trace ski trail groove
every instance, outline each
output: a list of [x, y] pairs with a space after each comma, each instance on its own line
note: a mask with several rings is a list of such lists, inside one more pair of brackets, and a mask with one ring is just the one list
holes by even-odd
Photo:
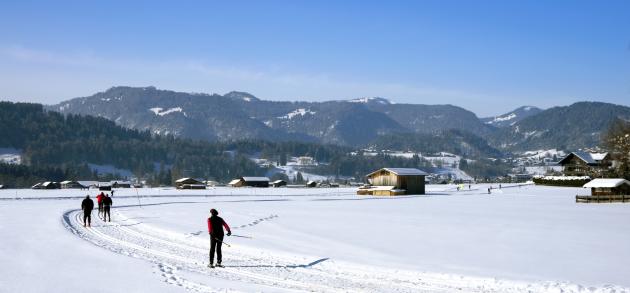
[[[207, 269], [209, 242], [198, 238], [192, 238], [188, 235], [165, 230], [141, 223], [125, 216], [118, 211], [114, 211], [114, 222], [105, 223], [96, 219], [92, 228], [83, 228], [80, 210], [69, 210], [63, 214], [62, 223], [70, 232], [87, 241], [116, 253], [146, 260], [156, 265], [164, 282], [195, 292], [235, 291], [223, 288], [216, 288], [184, 278], [179, 272], [190, 273], [244, 283], [258, 285], [271, 291], [277, 288], [308, 292], [469, 292], [533, 292], [548, 291], [571, 292], [592, 292], [590, 288], [564, 283], [527, 283], [504, 281], [487, 278], [476, 278], [443, 274], [427, 273], [388, 269], [343, 263], [324, 258], [313, 261], [305, 261], [307, 257], [278, 255], [269, 252], [233, 244], [224, 260], [226, 268]], [[596, 292], [627, 292], [617, 286]], [[258, 222], [276, 217], [272, 216], [257, 220]]]

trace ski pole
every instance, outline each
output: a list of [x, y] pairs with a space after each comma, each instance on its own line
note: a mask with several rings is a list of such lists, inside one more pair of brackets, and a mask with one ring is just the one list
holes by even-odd
[[229, 245], [229, 244], [222, 241], [217, 238], [212, 236], [211, 234], [210, 237], [215, 239], [216, 241], [221, 242], [221, 243], [226, 245], [227, 247], [231, 247], [231, 245]]
[[243, 238], [252, 239], [254, 238], [250, 236], [240, 235], [233, 234], [230, 236], [234, 237], [238, 237]]

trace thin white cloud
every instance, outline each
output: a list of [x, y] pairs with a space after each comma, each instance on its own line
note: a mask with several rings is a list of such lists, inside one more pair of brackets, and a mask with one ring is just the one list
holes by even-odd
[[[56, 52], [34, 49], [14, 45], [0, 47], [0, 64], [9, 65], [0, 70], [0, 76], [10, 75], [4, 70], [13, 70], [22, 73], [22, 77], [14, 75], [13, 79], [26, 78], [30, 76], [39, 76], [38, 80], [24, 80], [17, 82], [2, 84], [3, 90], [14, 96], [34, 97], [39, 102], [55, 103], [68, 98], [89, 94], [116, 85], [136, 85], [140, 86], [153, 85], [161, 88], [192, 92], [217, 92], [221, 93], [233, 90], [244, 90], [265, 99], [293, 100], [304, 99], [321, 101], [325, 100], [354, 98], [368, 96], [380, 96], [389, 98], [397, 102], [404, 102], [434, 104], [456, 104], [464, 107], [491, 99], [492, 97], [455, 89], [445, 89], [428, 86], [416, 86], [399, 83], [376, 82], [332, 76], [328, 74], [312, 74], [285, 72], [280, 70], [266, 71], [217, 65], [204, 60], [181, 59], [177, 60], [141, 60], [117, 58], [106, 58], [87, 51]], [[37, 86], [24, 88], [24, 84], [37, 84]], [[64, 88], [59, 83], [68, 87]]]

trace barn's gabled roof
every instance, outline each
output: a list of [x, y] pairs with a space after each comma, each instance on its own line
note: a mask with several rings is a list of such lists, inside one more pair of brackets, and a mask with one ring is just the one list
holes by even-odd
[[619, 178], [607, 178], [603, 179], [599, 178], [600, 179], [594, 179], [587, 183], [582, 187], [587, 188], [611, 188], [618, 187], [624, 184], [629, 185], [630, 185], [630, 182], [627, 180]]
[[366, 175], [370, 176], [382, 170], [385, 170], [400, 176], [416, 176], [420, 175], [421, 176], [425, 176], [429, 174], [425, 172], [415, 168], [383, 168]]
[[246, 181], [252, 182], [265, 181], [269, 182], [271, 180], [267, 177], [242, 177], [243, 180]]
[[575, 156], [579, 158], [583, 161], [590, 165], [596, 165], [608, 155], [608, 153], [592, 153], [581, 151], [576, 151], [569, 154], [564, 158], [558, 162], [560, 165], [564, 164], [566, 160], [568, 160], [571, 156]]

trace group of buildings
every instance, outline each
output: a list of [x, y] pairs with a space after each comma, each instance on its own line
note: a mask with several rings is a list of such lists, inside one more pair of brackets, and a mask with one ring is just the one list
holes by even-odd
[[93, 181], [79, 181], [67, 180], [60, 182], [48, 181], [44, 182], [40, 182], [36, 184], [31, 187], [33, 189], [84, 189], [97, 188], [101, 190], [110, 190], [113, 188], [123, 188], [140, 187], [133, 184], [129, 181], [123, 180], [118, 180], [105, 182]]

